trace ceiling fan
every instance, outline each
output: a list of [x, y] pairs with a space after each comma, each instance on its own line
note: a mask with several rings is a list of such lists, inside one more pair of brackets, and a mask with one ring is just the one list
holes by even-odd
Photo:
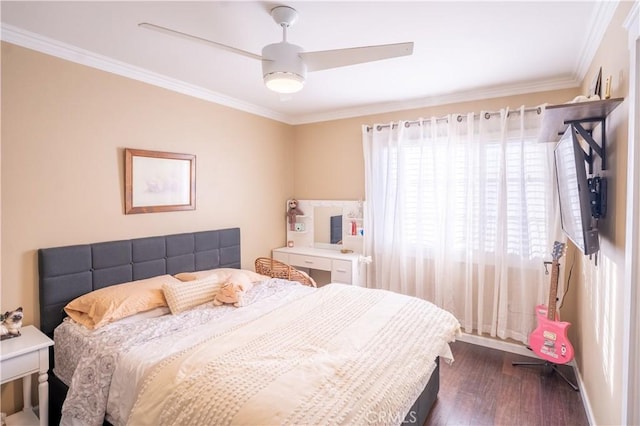
[[324, 51], [306, 52], [299, 46], [287, 42], [287, 31], [297, 20], [298, 14], [296, 10], [287, 6], [277, 6], [271, 10], [271, 15], [275, 22], [283, 28], [283, 41], [267, 45], [262, 50], [262, 56], [207, 39], [150, 23], [139, 23], [140, 27], [208, 44], [231, 52], [262, 61], [263, 80], [267, 88], [280, 93], [295, 93], [302, 89], [304, 85], [307, 71], [316, 71], [403, 56], [411, 55], [413, 51], [413, 42], [356, 47]]

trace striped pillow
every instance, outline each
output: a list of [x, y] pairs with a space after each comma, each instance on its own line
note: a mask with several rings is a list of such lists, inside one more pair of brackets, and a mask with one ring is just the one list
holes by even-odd
[[173, 315], [178, 314], [198, 305], [212, 301], [222, 284], [218, 277], [209, 277], [200, 280], [174, 283], [174, 282], [163, 284], [162, 288], [168, 305]]

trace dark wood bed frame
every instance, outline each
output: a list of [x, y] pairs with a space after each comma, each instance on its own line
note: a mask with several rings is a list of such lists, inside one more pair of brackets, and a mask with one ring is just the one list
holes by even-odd
[[[222, 267], [241, 268], [240, 228], [225, 229], [78, 245], [38, 249], [40, 317], [41, 330], [52, 338], [54, 330], [66, 316], [63, 310], [67, 303], [79, 296], [104, 287], [160, 275], [207, 270]], [[436, 360], [436, 367], [426, 387], [411, 409], [405, 420], [409, 424], [423, 425], [436, 398], [439, 388], [439, 360]], [[50, 349], [50, 360], [49, 383], [50, 387], [49, 424], [59, 424], [62, 407], [68, 388], [54, 373], [53, 345]]]

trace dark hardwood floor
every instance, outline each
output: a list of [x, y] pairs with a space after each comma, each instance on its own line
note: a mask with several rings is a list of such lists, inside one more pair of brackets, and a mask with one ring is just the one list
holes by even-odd
[[[538, 367], [520, 367], [512, 366], [512, 361], [536, 361], [536, 359], [462, 342], [454, 342], [451, 346], [455, 361], [451, 366], [441, 361], [440, 392], [425, 425], [589, 425], [580, 393], [574, 390], [557, 374], [546, 376], [541, 374], [542, 369]], [[572, 368], [568, 366], [560, 366], [562, 372], [577, 385]]]

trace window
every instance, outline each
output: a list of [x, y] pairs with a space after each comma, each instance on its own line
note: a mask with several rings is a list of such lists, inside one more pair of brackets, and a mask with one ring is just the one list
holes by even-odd
[[518, 140], [508, 141], [503, 150], [499, 143], [456, 144], [452, 147], [449, 141], [443, 138], [438, 140], [420, 143], [413, 141], [391, 150], [389, 164], [398, 166], [391, 168], [390, 172], [402, 194], [397, 199], [404, 205], [402, 227], [408, 242], [422, 245], [427, 249], [445, 243], [458, 252], [471, 248], [488, 253], [495, 253], [500, 240], [505, 242], [507, 253], [526, 259], [542, 258], [548, 254], [548, 201], [552, 183], [548, 167], [550, 151], [548, 146], [533, 141], [522, 143]]

